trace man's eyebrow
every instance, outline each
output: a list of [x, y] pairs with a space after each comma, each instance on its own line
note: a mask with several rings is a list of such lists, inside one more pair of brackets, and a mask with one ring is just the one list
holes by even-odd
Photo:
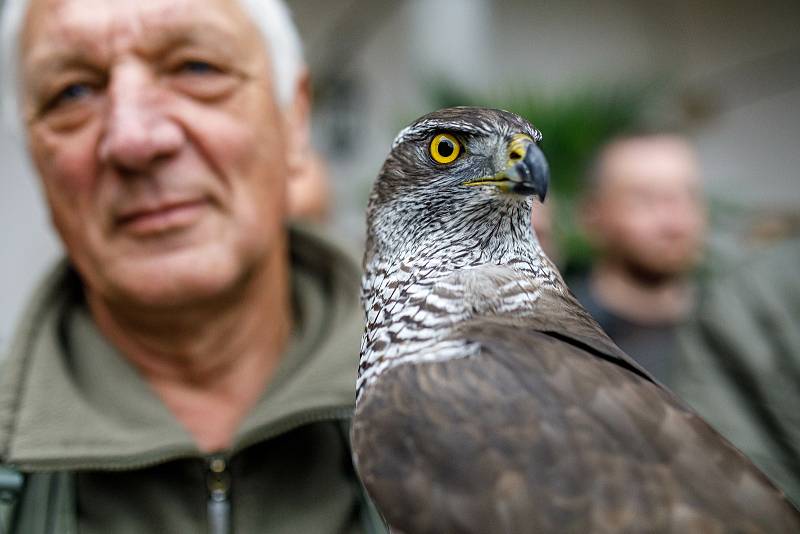
[[58, 50], [49, 52], [35, 54], [30, 59], [23, 61], [24, 71], [41, 72], [56, 72], [74, 69], [93, 67], [97, 65], [97, 60], [81, 50], [72, 51]]
[[50, 83], [62, 73], [72, 72], [92, 72], [100, 76], [102, 65], [97, 59], [83, 50], [68, 51], [64, 50], [51, 50], [47, 51], [39, 51], [24, 60], [20, 65], [20, 73], [30, 95], [37, 98], [47, 91]]

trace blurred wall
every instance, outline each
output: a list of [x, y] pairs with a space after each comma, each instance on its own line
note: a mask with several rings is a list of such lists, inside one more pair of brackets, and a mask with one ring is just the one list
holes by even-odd
[[[710, 193], [716, 198], [752, 205], [788, 209], [800, 205], [800, 187], [796, 169], [800, 168], [800, 33], [800, 1], [741, 2], [705, 1], [647, 2], [619, 0], [545, 2], [524, 0], [373, 1], [364, 24], [354, 24], [362, 34], [356, 45], [341, 51], [316, 45], [334, 37], [329, 21], [358, 19], [362, 2], [343, 2], [333, 6], [321, 0], [294, 0], [301, 26], [310, 44], [309, 56], [323, 93], [332, 64], [359, 89], [352, 132], [358, 148], [337, 157], [335, 146], [332, 151], [338, 180], [340, 208], [348, 212], [360, 202], [387, 151], [391, 139], [402, 123], [430, 110], [425, 98], [425, 84], [444, 77], [476, 91], [490, 92], [534, 89], [548, 95], [581, 87], [615, 86], [656, 80], [664, 84], [664, 99], [653, 112], [674, 123], [670, 115], [686, 115], [698, 146]], [[324, 146], [330, 107], [337, 103], [322, 98], [317, 132]], [[465, 40], [464, 26], [475, 36]]]
[[[665, 116], [681, 114], [694, 121], [693, 131], [712, 196], [753, 207], [795, 209], [800, 205], [800, 149], [800, 1], [656, 1], [616, 0], [547, 2], [522, 0], [406, 0], [289, 0], [301, 31], [316, 84], [315, 142], [329, 159], [334, 182], [335, 228], [355, 243], [361, 243], [364, 207], [369, 187], [399, 126], [430, 110], [426, 86], [443, 78], [475, 91], [488, 92], [518, 88], [552, 94], [581, 87], [620, 86], [645, 80], [663, 80], [665, 96], [653, 112]], [[4, 259], [0, 264], [0, 349], [4, 349], [24, 299], [47, 264], [60, 252], [50, 231], [34, 178], [14, 142], [4, 133], [0, 137], [0, 157], [5, 170], [0, 205], [0, 242]]]
[[45, 270], [61, 253], [60, 245], [50, 227], [47, 213], [34, 175], [21, 148], [21, 142], [12, 138], [4, 131], [0, 136], [0, 161], [2, 165], [2, 193], [0, 197], [0, 250], [3, 259], [0, 263], [0, 336], [0, 355], [5, 351], [15, 324], [24, 304], [35, 284]]

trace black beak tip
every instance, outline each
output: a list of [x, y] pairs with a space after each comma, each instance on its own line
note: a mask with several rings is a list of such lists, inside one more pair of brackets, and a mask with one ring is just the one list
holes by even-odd
[[521, 184], [521, 193], [535, 195], [544, 203], [547, 194], [550, 180], [549, 166], [544, 155], [539, 147], [532, 143], [526, 152], [525, 156], [522, 161], [518, 164], [520, 173], [525, 178]]
[[545, 200], [547, 195], [548, 187], [548, 180], [545, 180], [542, 186], [536, 194], [536, 195], [539, 199], [543, 204]]

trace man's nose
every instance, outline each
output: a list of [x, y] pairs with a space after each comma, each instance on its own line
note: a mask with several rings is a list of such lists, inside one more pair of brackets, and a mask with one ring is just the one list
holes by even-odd
[[108, 88], [108, 104], [105, 127], [98, 148], [100, 161], [116, 167], [125, 174], [135, 174], [144, 172], [157, 161], [175, 154], [181, 147], [185, 139], [185, 135], [181, 127], [169, 114], [166, 100], [168, 96], [146, 69], [137, 65], [126, 65], [118, 67], [113, 73]]
[[680, 237], [690, 232], [697, 217], [697, 208], [690, 200], [677, 195], [662, 199], [654, 213], [658, 217], [661, 222], [662, 231], [667, 235], [674, 237]]

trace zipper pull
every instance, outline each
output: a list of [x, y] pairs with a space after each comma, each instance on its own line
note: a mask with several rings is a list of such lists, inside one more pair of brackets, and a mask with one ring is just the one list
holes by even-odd
[[207, 511], [210, 534], [231, 534], [231, 506], [230, 497], [231, 477], [226, 458], [221, 455], [214, 455], [208, 458], [206, 477], [206, 483], [208, 492]]

